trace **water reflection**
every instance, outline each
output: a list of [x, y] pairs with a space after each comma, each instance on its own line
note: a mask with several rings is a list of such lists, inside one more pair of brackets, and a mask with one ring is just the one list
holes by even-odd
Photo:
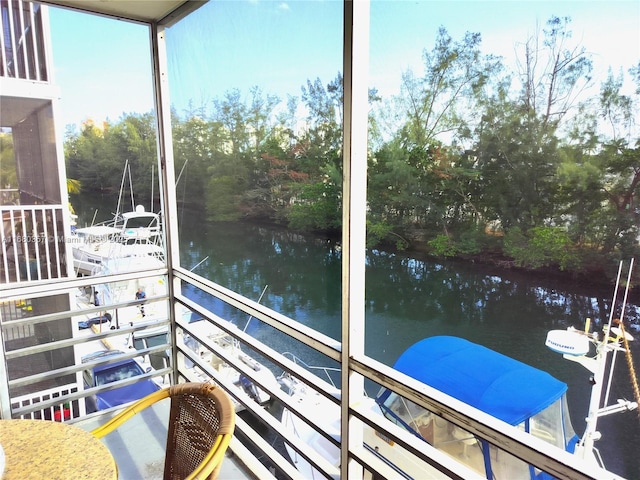
[[[451, 262], [434, 262], [425, 258], [411, 257], [374, 250], [367, 253], [366, 288], [366, 354], [390, 366], [406, 348], [424, 337], [443, 334], [459, 336], [493, 349], [548, 372], [569, 385], [568, 397], [574, 426], [578, 432], [583, 431], [590, 389], [588, 372], [581, 366], [567, 361], [544, 346], [547, 330], [583, 326], [587, 317], [592, 318], [592, 328], [600, 329], [608, 322], [612, 291], [580, 288], [555, 281], [537, 282], [525, 275], [493, 271], [490, 267]], [[308, 237], [271, 228], [245, 225], [219, 224], [197, 227], [187, 221], [181, 225], [181, 263], [188, 268], [208, 258], [196, 268], [195, 272], [254, 300], [258, 299], [264, 287], [268, 286], [261, 303], [272, 309], [335, 338], [340, 339], [341, 299], [340, 295], [341, 253], [335, 243], [322, 238]], [[618, 474], [637, 479], [640, 467], [632, 446], [640, 444], [640, 425], [634, 412], [600, 419], [603, 440], [598, 445], [609, 468]], [[248, 331], [277, 351], [291, 351], [312, 364], [327, 366], [327, 362], [257, 321], [252, 321]], [[244, 328], [248, 319], [246, 315], [207, 297], [201, 292], [191, 291], [186, 294], [201, 302], [216, 313]], [[633, 398], [627, 366], [619, 358], [612, 398]], [[638, 306], [632, 303], [624, 315], [633, 328], [638, 328]], [[640, 341], [632, 344], [636, 368], [640, 370]]]

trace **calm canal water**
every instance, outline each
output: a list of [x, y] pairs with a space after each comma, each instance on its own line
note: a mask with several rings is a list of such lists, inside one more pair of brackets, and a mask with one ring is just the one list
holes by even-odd
[[[568, 395], [574, 427], [579, 434], [583, 431], [590, 389], [588, 372], [581, 366], [564, 359], [543, 345], [549, 329], [564, 329], [569, 326], [583, 327], [585, 318], [590, 316], [598, 327], [607, 322], [612, 292], [571, 290], [560, 285], [536, 283], [525, 276], [517, 277], [457, 263], [442, 263], [372, 250], [367, 257], [366, 286], [366, 354], [390, 366], [408, 346], [425, 337], [444, 334], [464, 337], [546, 371], [569, 385]], [[302, 236], [278, 230], [250, 225], [220, 224], [204, 225], [194, 218], [181, 218], [181, 263], [206, 278], [256, 301], [267, 285], [261, 304], [337, 339], [340, 335], [341, 302], [340, 297], [341, 255], [335, 244], [322, 238]], [[640, 462], [637, 453], [640, 443], [640, 420], [634, 411], [599, 419], [603, 439], [597, 443], [608, 469], [627, 478], [640, 478]], [[247, 330], [275, 349], [293, 352], [311, 364], [322, 364], [322, 359], [307, 357], [311, 354], [283, 335], [276, 335], [252, 319]], [[245, 315], [192, 291], [188, 295], [205, 303], [209, 309], [244, 328], [248, 320]], [[633, 398], [627, 367], [622, 356], [617, 359], [617, 374], [612, 390], [612, 398]], [[636, 369], [640, 370], [640, 342], [636, 341], [633, 351]], [[625, 318], [637, 320], [637, 306], [632, 304]]]

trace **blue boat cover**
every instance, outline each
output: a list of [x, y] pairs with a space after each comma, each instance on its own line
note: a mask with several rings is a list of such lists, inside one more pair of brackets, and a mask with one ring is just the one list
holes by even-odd
[[512, 425], [518, 424], [543, 410], [561, 397], [567, 391], [567, 385], [547, 373], [487, 348], [461, 338], [446, 336], [433, 336], [425, 339], [408, 348], [398, 359], [394, 365], [395, 369], [480, 410], [500, 419]]

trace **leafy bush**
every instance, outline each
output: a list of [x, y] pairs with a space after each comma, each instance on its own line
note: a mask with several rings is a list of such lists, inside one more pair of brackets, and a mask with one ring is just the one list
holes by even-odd
[[564, 229], [557, 227], [535, 227], [529, 230], [526, 234], [516, 227], [509, 230], [504, 236], [504, 252], [513, 258], [520, 267], [537, 268], [558, 265], [561, 271], [579, 266], [579, 259], [572, 248], [572, 242], [568, 234]]
[[486, 235], [483, 230], [476, 228], [463, 231], [460, 236], [460, 238], [457, 243], [458, 253], [470, 255], [480, 253], [485, 246], [486, 240]]
[[241, 217], [240, 203], [244, 189], [244, 184], [242, 181], [230, 176], [213, 177], [208, 181], [207, 202], [207, 215], [209, 220], [214, 221], [233, 221]]
[[341, 207], [336, 190], [332, 185], [322, 182], [317, 183], [304, 185], [296, 201], [290, 208], [288, 214], [289, 226], [294, 229], [303, 230], [331, 230], [341, 227]]
[[374, 222], [367, 219], [367, 247], [373, 247], [377, 246], [383, 242], [391, 233], [393, 229], [392, 226], [383, 222]]
[[438, 256], [451, 257], [455, 256], [459, 252], [454, 242], [445, 234], [441, 234], [433, 239], [427, 242], [433, 254]]

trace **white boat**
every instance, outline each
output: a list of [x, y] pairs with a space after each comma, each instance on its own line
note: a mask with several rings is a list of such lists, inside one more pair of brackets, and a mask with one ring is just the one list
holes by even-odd
[[[132, 345], [130, 335], [117, 335], [101, 341], [98, 347], [91, 338], [94, 332], [98, 333], [107, 329], [118, 329], [123, 326], [142, 323], [151, 324], [166, 321], [168, 314], [167, 302], [161, 301], [152, 301], [145, 304], [115, 307], [115, 305], [138, 300], [136, 294], [139, 290], [144, 291], [147, 298], [167, 295], [167, 287], [165, 277], [161, 275], [136, 278], [130, 280], [107, 283], [98, 283], [90, 287], [78, 289], [75, 296], [75, 306], [77, 313], [74, 318], [80, 334], [87, 336], [87, 343], [75, 346], [80, 354], [86, 354], [89, 343], [94, 346], [92, 351], [103, 349], [125, 350]], [[148, 269], [161, 269], [165, 264], [155, 256], [143, 256], [133, 255], [126, 257], [105, 258], [97, 267], [96, 274], [105, 275]], [[95, 307], [101, 307], [100, 311], [95, 312]], [[91, 313], [83, 313], [89, 309]]]
[[[144, 277], [123, 281], [97, 284], [94, 288], [95, 292], [94, 304], [107, 307], [119, 303], [139, 299], [137, 293], [141, 289], [146, 298], [167, 295], [167, 287], [165, 277], [161, 275], [148, 277]], [[163, 261], [152, 255], [135, 255], [124, 257], [105, 258], [100, 265], [100, 269], [95, 272], [99, 275], [106, 275], [153, 269], [162, 269], [165, 265]], [[129, 323], [130, 321], [144, 317], [151, 318], [167, 318], [168, 314], [166, 304], [162, 302], [156, 302], [149, 305], [125, 307], [118, 308], [118, 312], [121, 322]]]
[[[240, 343], [236, 338], [209, 322], [198, 319], [189, 323], [189, 327], [195, 336], [221, 347], [223, 351], [231, 357], [248, 366], [262, 383], [269, 386], [274, 390], [280, 390], [280, 385], [275, 375], [270, 369], [242, 351]], [[241, 389], [260, 405], [265, 405], [271, 401], [271, 396], [226, 362], [221, 358], [211, 353], [209, 349], [203, 347], [192, 335], [183, 334], [183, 342], [202, 359], [217, 371], [223, 379]], [[189, 361], [187, 367], [192, 369], [205, 382], [209, 377], [196, 366]], [[223, 323], [231, 330], [239, 329], [234, 324], [218, 317], [217, 321]], [[241, 404], [236, 403], [236, 411], [243, 409]]]
[[[93, 328], [97, 331], [107, 328], [117, 328], [124, 325], [151, 325], [166, 320], [168, 314], [166, 302], [149, 302], [143, 305], [120, 307], [116, 310], [112, 305], [135, 300], [138, 289], [142, 289], [146, 294], [146, 298], [166, 295], [166, 283], [164, 277], [158, 276], [95, 285], [92, 296], [80, 291], [77, 297], [77, 305], [79, 309], [95, 306], [103, 306], [102, 316], [109, 316], [110, 322], [106, 323], [96, 322]], [[275, 390], [280, 389], [276, 374], [244, 352], [236, 339], [211, 323], [200, 319], [193, 320], [191, 311], [183, 306], [181, 317], [199, 338], [206, 339], [221, 347], [228, 355], [250, 367], [261, 381]], [[184, 344], [198, 354], [200, 358], [216, 369], [223, 379], [234, 384], [263, 406], [271, 400], [271, 396], [240, 373], [233, 367], [214, 355], [194, 338], [180, 333]], [[110, 337], [106, 347], [121, 350], [131, 348], [142, 349], [162, 344], [168, 343], [168, 330], [166, 326], [138, 330], [131, 335], [122, 335]], [[138, 270], [144, 268], [160, 268], [163, 262], [152, 256], [133, 256], [131, 257], [105, 259], [101, 265], [100, 275], [112, 274]], [[168, 366], [170, 355], [164, 352], [142, 356], [139, 361], [146, 367], [161, 369]], [[192, 364], [187, 364], [188, 368], [203, 381], [208, 381], [209, 377], [201, 370]], [[94, 319], [98, 314], [78, 316], [78, 328]], [[226, 324], [229, 329], [238, 329], [235, 325], [219, 317], [218, 322]], [[244, 407], [237, 403], [235, 408], [239, 411]]]
[[164, 257], [164, 250], [162, 242], [160, 219], [158, 214], [145, 211], [144, 206], [138, 205], [133, 212], [125, 212], [117, 216], [111, 222], [80, 228], [75, 228], [72, 233], [72, 248], [75, 273], [82, 275], [95, 275], [100, 272], [102, 264], [108, 259], [150, 256], [162, 261]]
[[[408, 348], [393, 365], [395, 369], [520, 429], [584, 459], [585, 465], [604, 466], [593, 444], [599, 437], [596, 428], [597, 417], [616, 411], [626, 411], [636, 409], [638, 403], [620, 400], [613, 406], [599, 408], [607, 352], [624, 350], [622, 340], [631, 338], [629, 334], [600, 337], [585, 331], [570, 330], [568, 334], [550, 332], [548, 342], [558, 352], [558, 343], [565, 345], [572, 358], [584, 364], [596, 375], [592, 404], [587, 421], [588, 426], [582, 438], [578, 438], [571, 425], [566, 398], [567, 385], [544, 372], [487, 348], [457, 337], [443, 336], [428, 337]], [[381, 416], [407, 430], [480, 475], [492, 480], [530, 479], [553, 478], [504, 451], [500, 451], [482, 439], [383, 387], [375, 398], [365, 398], [363, 402], [372, 415]], [[305, 416], [327, 419], [323, 426], [326, 432], [336, 440], [340, 438], [340, 407], [289, 374], [280, 376], [281, 385]], [[363, 438], [366, 448], [380, 457], [399, 473], [398, 478], [426, 478], [428, 466], [365, 424]], [[339, 467], [339, 449], [285, 407], [282, 414], [282, 422], [285, 428], [318, 451], [334, 466]], [[306, 479], [325, 478], [289, 445], [284, 444], [293, 463]], [[584, 346], [584, 340], [596, 344], [596, 355], [588, 358]]]

